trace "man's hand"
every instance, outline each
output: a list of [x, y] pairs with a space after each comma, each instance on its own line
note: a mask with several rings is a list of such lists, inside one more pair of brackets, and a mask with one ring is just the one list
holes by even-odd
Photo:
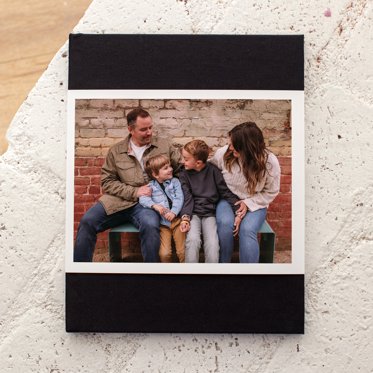
[[164, 215], [165, 219], [171, 222], [176, 216], [177, 215], [172, 212], [168, 210]]
[[149, 185], [144, 185], [139, 188], [137, 192], [137, 197], [145, 196], [150, 197], [152, 193], [152, 191]]
[[235, 218], [234, 223], [234, 228], [233, 233], [234, 237], [238, 235], [239, 231], [239, 228], [242, 220], [240, 216], [237, 215]]
[[185, 233], [189, 231], [190, 229], [190, 222], [188, 221], [182, 221], [180, 224], [180, 228], [181, 232]]

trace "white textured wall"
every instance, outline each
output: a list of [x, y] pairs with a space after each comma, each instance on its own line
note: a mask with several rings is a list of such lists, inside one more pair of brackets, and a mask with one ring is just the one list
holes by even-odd
[[[306, 335], [196, 335], [68, 334], [64, 332], [64, 243], [67, 59], [67, 45], [63, 46], [16, 115], [8, 133], [9, 149], [0, 159], [0, 241], [1, 253], [0, 282], [0, 372], [242, 372], [370, 372], [373, 368], [373, 332], [372, 325], [373, 303], [373, 222], [373, 149], [372, 117], [373, 85], [372, 57], [373, 43], [372, 1], [363, 0], [347, 1], [228, 1], [174, 0], [122, 1], [95, 0], [74, 31], [88, 33], [177, 33], [282, 34], [303, 33], [305, 37], [305, 66], [306, 198]], [[332, 18], [323, 15], [326, 6], [331, 8]]]

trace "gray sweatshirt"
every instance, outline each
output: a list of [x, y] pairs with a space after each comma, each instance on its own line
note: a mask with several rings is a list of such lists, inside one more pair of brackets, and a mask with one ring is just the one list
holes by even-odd
[[231, 205], [235, 212], [239, 206], [234, 205], [239, 199], [236, 195], [231, 192], [227, 186], [225, 181], [219, 168], [209, 162], [207, 162], [205, 167], [200, 171], [182, 169], [179, 176], [184, 195], [184, 205], [181, 211], [181, 216], [185, 214], [191, 216], [194, 214], [200, 217], [206, 217], [215, 216], [217, 202], [221, 199], [227, 200]]

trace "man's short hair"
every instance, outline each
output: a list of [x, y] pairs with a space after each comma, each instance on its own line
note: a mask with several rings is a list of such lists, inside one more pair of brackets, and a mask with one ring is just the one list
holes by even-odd
[[150, 116], [150, 115], [147, 111], [140, 107], [139, 107], [132, 110], [128, 113], [126, 117], [128, 126], [134, 126], [138, 117], [145, 118]]
[[209, 147], [204, 141], [200, 140], [193, 140], [184, 145], [184, 150], [191, 154], [197, 161], [199, 160], [203, 162], [204, 163], [206, 163], [210, 152], [210, 148]]
[[159, 170], [167, 164], [170, 164], [170, 159], [166, 156], [162, 154], [151, 157], [147, 160], [145, 164], [145, 170], [150, 179], [154, 179], [153, 172], [156, 176], [159, 174]]

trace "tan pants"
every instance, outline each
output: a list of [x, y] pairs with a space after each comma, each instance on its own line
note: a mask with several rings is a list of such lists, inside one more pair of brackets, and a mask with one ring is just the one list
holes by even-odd
[[176, 218], [171, 222], [171, 226], [169, 227], [162, 225], [160, 227], [160, 247], [159, 254], [161, 262], [166, 263], [172, 262], [172, 237], [174, 240], [176, 249], [176, 253], [180, 263], [185, 263], [185, 240], [186, 234], [180, 231], [181, 218]]

